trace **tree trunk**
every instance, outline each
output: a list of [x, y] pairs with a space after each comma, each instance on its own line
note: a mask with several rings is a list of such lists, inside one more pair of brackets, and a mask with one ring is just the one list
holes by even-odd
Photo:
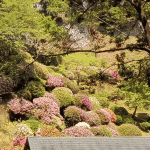
[[137, 106], [136, 105], [134, 112], [132, 116], [133, 120], [135, 117], [135, 115], [137, 110]]

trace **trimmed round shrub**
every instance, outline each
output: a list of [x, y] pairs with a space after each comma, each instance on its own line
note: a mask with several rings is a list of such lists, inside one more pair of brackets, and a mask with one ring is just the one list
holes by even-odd
[[67, 70], [64, 75], [66, 77], [70, 79], [70, 80], [74, 80], [75, 78], [75, 76], [73, 72], [68, 70]]
[[86, 112], [85, 116], [83, 120], [83, 121], [87, 123], [91, 126], [93, 126], [100, 125], [101, 121], [100, 123], [100, 119], [98, 115], [98, 114], [95, 113], [91, 111], [87, 111], [89, 112]]
[[135, 122], [133, 118], [131, 116], [127, 115], [122, 115], [122, 122], [124, 123], [131, 124], [135, 124]]
[[35, 106], [30, 102], [24, 99], [18, 99], [16, 98], [14, 99], [10, 101], [9, 101], [7, 105], [9, 110], [10, 110], [15, 114], [22, 114], [22, 115], [26, 113], [30, 113], [32, 108]]
[[115, 105], [113, 105], [109, 108], [117, 115], [128, 115], [128, 111], [123, 107], [119, 107]]
[[79, 97], [81, 100], [81, 108], [86, 110], [89, 111], [91, 110], [92, 106], [91, 105], [91, 101], [88, 96], [79, 94], [75, 94], [75, 97]]
[[95, 127], [91, 127], [91, 131], [94, 135], [95, 136], [102, 137], [107, 136], [111, 137], [113, 135], [111, 131], [106, 128], [106, 126], [99, 126]]
[[90, 125], [88, 123], [84, 122], [80, 122], [78, 123], [74, 126], [82, 127], [86, 128], [91, 129]]
[[[92, 111], [95, 112], [96, 114], [98, 114], [99, 118], [100, 118], [100, 121], [102, 125], [108, 124], [110, 122], [110, 119], [111, 119], [110, 114], [107, 111], [104, 110], [104, 112], [103, 112], [103, 110], [96, 109]], [[104, 113], [104, 112], [106, 112]], [[107, 113], [105, 114], [105, 113]], [[107, 115], [106, 115], [107, 114]]]
[[59, 132], [59, 130], [54, 126], [56, 125], [50, 125], [52, 126], [43, 124], [42, 126], [41, 124], [40, 131], [40, 135], [44, 137], [61, 137], [61, 132]]
[[72, 137], [94, 137], [93, 133], [88, 129], [86, 129], [82, 127], [73, 126], [73, 127], [68, 128], [63, 131], [62, 130], [62, 135], [70, 135]]
[[73, 97], [74, 99], [74, 105], [81, 108], [82, 104], [82, 101], [80, 97], [73, 96], [75, 97]]
[[34, 134], [35, 133], [38, 131], [39, 125], [42, 123], [37, 120], [26, 120], [28, 121], [24, 121], [21, 123], [28, 125]]
[[78, 85], [74, 82], [66, 78], [63, 79], [64, 87], [71, 89], [70, 90], [74, 93], [72, 94], [77, 94], [79, 90], [79, 89]]
[[73, 126], [79, 122], [83, 121], [82, 117], [84, 114], [84, 117], [86, 112], [80, 108], [75, 106], [71, 106], [67, 107], [64, 111], [65, 113], [64, 114], [66, 121], [66, 126], [68, 127]]
[[41, 82], [37, 81], [31, 81], [30, 83], [29, 81], [28, 87], [27, 85], [26, 90], [29, 90], [32, 95], [32, 98], [36, 98], [41, 97], [46, 93], [45, 89], [42, 84]]
[[54, 77], [53, 75], [49, 75], [47, 80], [46, 83], [46, 87], [54, 88], [55, 87], [62, 87], [64, 84], [62, 78], [63, 77]]
[[123, 123], [122, 116], [118, 115], [116, 115], [117, 121], [116, 119], [116, 124], [119, 125]]
[[144, 131], [148, 131], [150, 128], [150, 123], [148, 122], [144, 122], [140, 123], [140, 129]]
[[130, 124], [122, 124], [122, 125], [118, 127], [118, 131], [121, 136], [142, 136], [142, 132], [141, 131], [136, 125]]
[[60, 111], [58, 106], [53, 100], [46, 97], [42, 97], [34, 99], [33, 100], [34, 110], [33, 112], [35, 116], [39, 119], [40, 119], [44, 120], [44, 122], [52, 122], [51, 115], [53, 114], [57, 116], [60, 116]]
[[92, 109], [91, 107], [92, 110], [96, 109], [100, 109], [101, 107], [99, 101], [95, 98], [97, 97], [89, 97], [89, 98], [91, 101], [91, 105]]
[[106, 110], [108, 113], [109, 111], [109, 113], [111, 117], [111, 122], [115, 122], [114, 123], [116, 122], [116, 117], [115, 113], [111, 110], [107, 108], [103, 109]]
[[56, 95], [56, 97], [59, 101], [60, 103], [60, 107], [66, 107], [70, 105], [73, 105], [74, 104], [74, 100], [72, 92], [70, 89], [63, 87], [58, 87], [60, 88], [55, 88], [52, 92], [52, 94]]
[[59, 101], [54, 94], [50, 93], [45, 93], [44, 96], [45, 97], [52, 99], [56, 104], [57, 102], [57, 104], [60, 108], [60, 102]]

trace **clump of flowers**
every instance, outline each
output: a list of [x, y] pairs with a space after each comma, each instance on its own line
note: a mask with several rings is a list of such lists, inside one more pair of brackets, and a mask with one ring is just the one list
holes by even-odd
[[48, 78], [47, 83], [46, 81], [46, 86], [49, 87], [62, 87], [63, 85], [63, 81], [61, 77], [54, 77], [53, 75], [49, 75]]
[[17, 125], [17, 129], [16, 134], [21, 137], [34, 136], [33, 132], [32, 131], [28, 126], [28, 125], [20, 123], [18, 124]]
[[12, 143], [13, 146], [24, 145], [25, 145], [25, 144], [27, 140], [27, 138], [19, 137], [17, 137]]
[[109, 73], [113, 78], [114, 80], [118, 80], [118, 73], [114, 71], [109, 71]]
[[23, 114], [22, 115], [26, 113], [30, 113], [32, 108], [34, 107], [32, 103], [24, 99], [18, 99], [16, 98], [8, 102], [8, 105], [7, 103], [8, 108], [16, 114], [21, 113], [19, 114]]
[[91, 110], [92, 106], [91, 105], [91, 101], [88, 97], [88, 96], [85, 95], [75, 94], [75, 96], [80, 98], [82, 100], [81, 104], [82, 104], [81, 108], [84, 109], [84, 107], [87, 111]]
[[106, 109], [101, 109], [100, 112], [103, 113], [108, 120], [111, 121], [111, 115], [109, 114], [110, 113], [105, 110]]
[[95, 113], [91, 111], [87, 111], [89, 112], [86, 112], [86, 115], [84, 119], [83, 120], [92, 126], [97, 125], [101, 124], [100, 123], [100, 120], [98, 115]]
[[89, 124], [85, 122], [80, 122], [78, 123], [74, 126], [81, 127], [82, 127], [90, 129], [91, 128]]
[[42, 119], [46, 122], [52, 122], [52, 120], [50, 116], [53, 114], [57, 116], [60, 116], [60, 113], [58, 105], [51, 99], [50, 99], [46, 97], [42, 97], [34, 99], [33, 98], [33, 102], [34, 108], [35, 108], [33, 114], [34, 112], [34, 114], [38, 119]]
[[113, 134], [113, 136], [119, 136], [119, 133], [117, 132], [118, 131], [111, 128], [108, 126], [107, 125], [107, 129], [111, 131]]
[[91, 102], [92, 109], [100, 108], [100, 104], [98, 100], [97, 101], [96, 97], [90, 97], [88, 98], [92, 101]]
[[44, 97], [50, 98], [51, 99], [55, 102], [56, 102], [59, 107], [60, 107], [60, 102], [59, 101], [54, 94], [50, 93], [45, 93]]
[[114, 122], [115, 123], [117, 119], [116, 120], [116, 116], [115, 113], [111, 110], [107, 108], [103, 109], [105, 110], [110, 114], [111, 118], [111, 122]]
[[65, 135], [70, 135], [72, 137], [94, 137], [93, 133], [88, 129], [83, 128], [83, 127], [74, 126], [69, 128], [68, 128], [62, 131], [62, 132], [63, 137]]

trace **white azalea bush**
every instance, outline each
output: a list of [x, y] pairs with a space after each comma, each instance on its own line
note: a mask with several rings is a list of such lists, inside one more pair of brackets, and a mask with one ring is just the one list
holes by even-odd
[[90, 129], [91, 128], [89, 124], [85, 122], [80, 122], [78, 123], [74, 126], [82, 127]]

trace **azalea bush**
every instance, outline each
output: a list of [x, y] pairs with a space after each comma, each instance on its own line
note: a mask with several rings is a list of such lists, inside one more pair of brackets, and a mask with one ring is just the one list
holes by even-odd
[[118, 76], [119, 76], [117, 72], [113, 71], [109, 71], [109, 73], [112, 77], [114, 80], [118, 80]]
[[45, 120], [43, 121], [45, 122], [52, 122], [51, 115], [53, 114], [57, 116], [60, 116], [60, 111], [58, 106], [53, 100], [46, 97], [42, 97], [34, 99], [33, 98], [33, 103], [34, 107], [33, 114], [39, 119]]
[[63, 82], [62, 78], [60, 77], [54, 77], [53, 75], [49, 75], [46, 83], [46, 86], [51, 88], [52, 86], [52, 88], [57, 87], [62, 87], [64, 83]]
[[82, 127], [90, 129], [91, 128], [89, 124], [85, 122], [80, 122], [78, 123], [74, 126]]
[[81, 108], [89, 111], [90, 109], [91, 111], [92, 106], [91, 105], [91, 101], [88, 96], [79, 94], [75, 94], [75, 97], [79, 97], [81, 100]]
[[114, 112], [110, 109], [106, 108], [103, 109], [105, 110], [110, 114], [111, 118], [111, 122], [114, 122], [115, 124], [116, 120], [116, 116]]
[[52, 94], [56, 95], [56, 97], [59, 101], [60, 103], [60, 107], [64, 107], [62, 106], [66, 107], [73, 104], [74, 102], [73, 94], [71, 90], [67, 88], [63, 87], [59, 87], [55, 88], [52, 92]]
[[83, 127], [74, 126], [69, 128], [68, 128], [62, 131], [62, 135], [69, 135], [73, 137], [94, 137], [94, 134], [88, 129], [83, 128]]
[[11, 99], [13, 100], [9, 101], [7, 105], [9, 110], [10, 110], [16, 114], [22, 114], [22, 115], [26, 113], [30, 113], [32, 108], [35, 106], [30, 102], [24, 99], [20, 99], [14, 98], [16, 99]]
[[60, 102], [59, 101], [54, 94], [50, 93], [45, 93], [44, 96], [45, 97], [52, 99], [56, 104], [57, 102], [57, 104], [60, 108]]
[[12, 145], [15, 146], [21, 145], [25, 145], [25, 144], [27, 140], [27, 138], [19, 137], [17, 137], [14, 141], [13, 139]]

